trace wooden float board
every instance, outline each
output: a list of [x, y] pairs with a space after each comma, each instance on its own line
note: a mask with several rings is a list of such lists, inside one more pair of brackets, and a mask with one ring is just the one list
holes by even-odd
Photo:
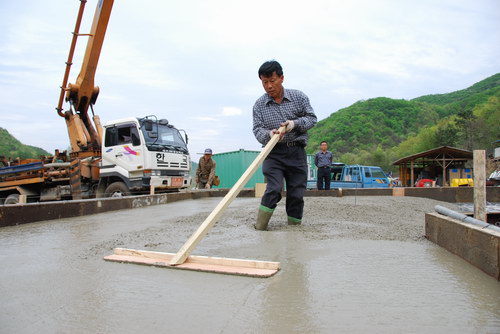
[[280, 262], [275, 262], [238, 259], [215, 257], [199, 256], [188, 256], [183, 264], [173, 265], [170, 263], [172, 259], [176, 254], [169, 253], [139, 250], [119, 248], [115, 248], [114, 254], [104, 257], [104, 260], [118, 262], [139, 264], [178, 269], [208, 272], [245, 276], [266, 278], [272, 276], [278, 272], [280, 268]]

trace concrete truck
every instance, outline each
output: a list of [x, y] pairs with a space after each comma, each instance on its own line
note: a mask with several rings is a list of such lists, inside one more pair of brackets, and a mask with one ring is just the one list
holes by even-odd
[[[94, 113], [94, 108], [99, 92], [99, 87], [94, 86], [94, 78], [114, 0], [99, 0], [89, 35], [79, 33], [86, 0], [81, 0], [69, 53], [57, 108], [58, 115], [65, 119], [71, 146], [71, 153], [56, 151], [53, 156], [44, 156], [39, 159], [7, 159], [3, 156], [0, 161], [4, 165], [0, 169], [0, 204], [14, 204], [27, 201], [44, 201], [126, 195], [153, 191], [175, 191], [188, 187], [191, 181], [189, 174], [191, 164], [187, 146], [188, 137], [185, 131], [177, 129], [165, 119], [154, 116], [131, 117], [109, 122], [102, 127], [99, 116]], [[81, 69], [75, 84], [67, 84], [77, 39], [80, 36], [89, 36]], [[69, 104], [67, 110], [63, 112], [63, 99]]]

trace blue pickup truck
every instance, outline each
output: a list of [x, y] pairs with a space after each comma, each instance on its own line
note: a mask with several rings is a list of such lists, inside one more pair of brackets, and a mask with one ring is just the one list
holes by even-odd
[[[331, 180], [330, 187], [331, 189], [338, 188], [385, 188], [389, 187], [390, 182], [387, 176], [380, 167], [372, 166], [350, 165], [346, 165], [342, 163], [333, 163], [331, 167]], [[316, 180], [309, 180], [307, 186], [308, 189], [317, 189]]]

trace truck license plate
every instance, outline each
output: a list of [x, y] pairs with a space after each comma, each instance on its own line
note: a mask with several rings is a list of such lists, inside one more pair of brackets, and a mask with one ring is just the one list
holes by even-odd
[[183, 184], [183, 178], [181, 177], [173, 177], [172, 180], [172, 186], [177, 187], [181, 187]]

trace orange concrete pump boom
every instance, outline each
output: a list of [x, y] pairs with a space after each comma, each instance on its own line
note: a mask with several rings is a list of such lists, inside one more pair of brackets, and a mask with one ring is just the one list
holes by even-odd
[[[58, 107], [56, 109], [59, 115], [65, 118], [67, 125], [72, 151], [75, 154], [87, 152], [100, 152], [100, 147], [102, 139], [102, 128], [100, 122], [99, 117], [93, 113], [92, 105], [95, 104], [100, 89], [94, 85], [94, 78], [112, 8], [114, 0], [99, 0], [92, 25], [90, 34], [80, 34], [79, 31], [81, 21], [86, 0], [79, 0], [81, 1], [69, 54], [61, 90]], [[67, 84], [69, 74], [77, 38], [80, 36], [89, 36], [87, 45], [80, 73], [75, 84]], [[69, 110], [63, 113], [62, 105], [64, 95], [70, 104]], [[92, 111], [93, 115], [92, 121], [88, 114], [89, 106]]]

